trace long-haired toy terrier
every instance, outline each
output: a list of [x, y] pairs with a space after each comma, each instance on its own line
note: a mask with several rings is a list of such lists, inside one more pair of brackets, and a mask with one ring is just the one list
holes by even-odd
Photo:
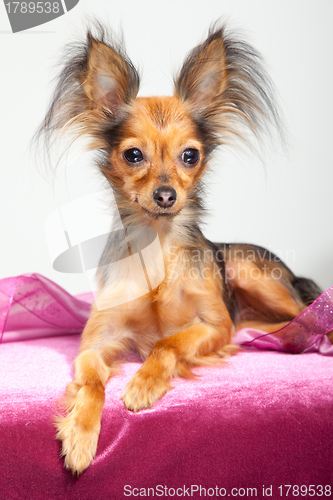
[[[124, 266], [113, 282], [104, 270], [97, 274], [104, 305], [100, 308], [94, 305], [84, 330], [79, 353], [75, 361], [75, 375], [65, 394], [65, 415], [57, 419], [56, 426], [66, 467], [78, 475], [87, 468], [96, 454], [106, 384], [128, 352], [135, 349], [145, 361], [124, 389], [122, 399], [127, 409], [135, 412], [151, 406], [168, 391], [172, 377], [191, 377], [191, 367], [211, 364], [234, 353], [238, 349], [231, 345], [231, 335], [238, 328], [249, 326], [272, 333], [294, 318], [319, 296], [320, 290], [312, 281], [296, 277], [275, 255], [260, 247], [242, 244], [218, 244], [209, 242], [199, 229], [202, 210], [202, 178], [217, 147], [238, 138], [247, 140], [248, 131], [259, 137], [268, 122], [278, 125], [279, 121], [274, 102], [271, 82], [265, 71], [260, 57], [253, 48], [221, 27], [212, 27], [206, 40], [191, 51], [174, 81], [174, 95], [166, 97], [137, 97], [140, 76], [122, 48], [98, 25], [94, 36], [90, 30], [85, 43], [71, 50], [60, 77], [54, 98], [40, 131], [50, 137], [55, 130], [68, 130], [78, 137], [89, 137], [89, 148], [99, 151], [98, 167], [112, 187], [124, 230], [134, 227], [148, 227], [157, 232], [164, 259], [164, 278], [158, 286], [119, 307], [113, 307], [114, 297], [122, 291], [135, 286], [135, 276]], [[112, 253], [123, 254], [115, 244], [117, 237], [103, 255], [103, 269]]]

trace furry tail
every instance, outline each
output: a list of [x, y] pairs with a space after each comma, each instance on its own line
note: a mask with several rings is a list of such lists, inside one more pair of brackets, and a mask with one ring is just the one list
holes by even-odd
[[292, 283], [293, 287], [298, 293], [303, 303], [307, 306], [311, 305], [323, 292], [322, 291], [315, 282], [310, 279], [299, 277], [295, 277]]

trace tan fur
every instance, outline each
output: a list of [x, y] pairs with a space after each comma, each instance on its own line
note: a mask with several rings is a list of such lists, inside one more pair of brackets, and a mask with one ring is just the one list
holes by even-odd
[[[222, 299], [222, 282], [213, 278], [214, 262], [209, 260], [205, 262], [205, 277], [193, 279], [186, 273], [192, 269], [188, 262], [188, 269], [179, 266], [183, 265], [181, 245], [176, 245], [179, 255], [173, 255], [170, 263], [170, 240], [175, 245], [174, 236], [170, 227], [168, 236], [161, 237], [166, 273], [165, 279], [161, 285], [147, 295], [125, 305], [119, 310], [108, 309], [101, 311], [94, 309], [83, 333], [80, 353], [75, 362], [75, 376], [66, 393], [66, 416], [57, 420], [58, 438], [62, 440], [66, 466], [78, 474], [88, 466], [96, 451], [102, 407], [104, 402], [102, 389], [119, 364], [119, 359], [133, 347], [146, 360], [138, 372], [128, 384], [123, 393], [122, 399], [129, 410], [136, 411], [150, 406], [171, 388], [170, 379], [176, 376], [191, 376], [190, 367], [211, 364], [236, 352], [238, 348], [230, 345], [232, 326], [232, 322]], [[125, 288], [130, 283], [124, 283]]]
[[[131, 108], [129, 123], [124, 132], [124, 137], [120, 144], [114, 150], [111, 157], [112, 170], [105, 169], [104, 173], [111, 183], [116, 184], [118, 189], [126, 198], [126, 204], [131, 202], [138, 211], [140, 217], [144, 209], [153, 215], [159, 215], [162, 211], [153, 201], [151, 194], [161, 183], [161, 177], [167, 179], [167, 183], [173, 186], [177, 192], [177, 202], [169, 212], [170, 216], [175, 215], [183, 209], [187, 200], [187, 194], [204, 173], [205, 167], [202, 160], [203, 156], [203, 149], [198, 137], [192, 120], [182, 105], [178, 97], [152, 97], [148, 98], [138, 98]], [[136, 170], [123, 159], [123, 151], [135, 147], [145, 152], [147, 160], [142, 168]], [[188, 169], [181, 164], [180, 155], [185, 148], [197, 148], [201, 155], [201, 160], [194, 168]]]
[[[231, 345], [231, 337], [235, 327], [255, 325], [267, 331], [273, 331], [304, 309], [305, 305], [292, 284], [295, 277], [282, 263], [260, 258], [249, 259], [252, 246], [230, 244], [226, 250], [207, 241], [200, 231], [201, 201], [201, 179], [207, 168], [210, 157], [216, 147], [228, 141], [230, 136], [247, 140], [242, 131], [245, 126], [256, 134], [262, 131], [269, 120], [278, 125], [277, 113], [271, 99], [271, 84], [255, 51], [239, 40], [233, 41], [223, 27], [211, 32], [205, 42], [194, 49], [185, 62], [175, 81], [175, 94], [171, 97], [152, 97], [136, 98], [139, 87], [139, 76], [122, 48], [109, 41], [101, 26], [99, 40], [89, 33], [82, 51], [67, 62], [41, 130], [51, 135], [54, 130], [71, 131], [76, 136], [88, 136], [90, 149], [98, 148], [102, 156], [99, 167], [113, 189], [123, 227], [146, 226], [157, 231], [163, 254], [165, 277], [162, 283], [147, 293], [143, 284], [133, 278], [133, 272], [123, 261], [115, 282], [101, 269], [97, 274], [100, 290], [96, 302], [104, 307], [94, 306], [82, 336], [80, 351], [74, 363], [75, 375], [62, 401], [65, 414], [56, 418], [57, 436], [61, 441], [66, 467], [76, 474], [83, 473], [96, 454], [106, 384], [128, 352], [134, 349], [145, 362], [125, 387], [122, 398], [127, 409], [135, 412], [151, 406], [171, 388], [171, 379], [177, 376], [192, 377], [191, 367], [212, 364], [237, 352], [237, 348]], [[162, 186], [173, 189], [177, 196], [169, 206], [163, 206], [154, 197], [154, 191]], [[112, 300], [134, 288], [142, 291], [141, 296], [118, 307], [111, 307]], [[128, 160], [125, 154], [134, 149], [143, 154], [137, 164]], [[188, 149], [198, 153], [194, 164], [185, 163], [184, 155]], [[114, 248], [106, 249], [102, 259], [103, 267], [109, 264]], [[126, 244], [117, 250], [121, 258], [132, 247], [128, 238]], [[273, 275], [277, 267], [280, 272], [279, 280]], [[221, 250], [223, 258], [219, 259], [217, 253]]]

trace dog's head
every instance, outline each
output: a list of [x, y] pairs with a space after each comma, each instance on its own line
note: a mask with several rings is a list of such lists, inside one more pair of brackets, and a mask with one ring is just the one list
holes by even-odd
[[155, 219], [161, 217], [173, 217], [194, 200], [199, 181], [204, 173], [212, 153], [219, 144], [229, 142], [234, 137], [245, 137], [243, 130], [245, 126], [257, 134], [262, 130], [267, 118], [277, 122], [277, 117], [272, 98], [271, 84], [255, 51], [242, 41], [231, 39], [224, 28], [212, 29], [205, 42], [195, 48], [188, 56], [175, 80], [174, 96], [170, 97], [137, 97], [139, 89], [139, 77], [137, 71], [120, 46], [108, 40], [104, 30], [99, 26], [99, 34], [94, 36], [89, 31], [86, 43], [80, 48], [75, 56], [71, 55], [62, 72], [54, 98], [41, 130], [46, 132], [66, 128], [74, 130], [77, 136], [85, 135], [90, 137], [90, 149], [97, 149], [104, 153], [100, 165], [101, 169], [128, 210], [145, 214]]

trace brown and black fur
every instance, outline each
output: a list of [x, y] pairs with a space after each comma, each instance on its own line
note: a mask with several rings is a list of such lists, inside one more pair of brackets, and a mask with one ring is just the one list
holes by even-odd
[[296, 277], [292, 272], [275, 254], [262, 247], [246, 244], [224, 244], [218, 243], [214, 245], [218, 259], [223, 258], [225, 271], [226, 293], [230, 304], [229, 310], [236, 329], [249, 326], [269, 332], [275, 331], [289, 322], [323, 293], [311, 279]]
[[[149, 407], [170, 389], [170, 380], [176, 376], [191, 377], [191, 367], [213, 363], [237, 351], [231, 344], [232, 332], [243, 326], [254, 326], [266, 331], [274, 331], [296, 316], [319, 295], [320, 291], [312, 281], [297, 277], [275, 256], [264, 249], [250, 245], [209, 243], [199, 229], [203, 209], [202, 178], [217, 147], [240, 140], [248, 142], [248, 131], [258, 139], [270, 124], [279, 129], [280, 125], [273, 97], [273, 87], [257, 52], [238, 37], [234, 37], [223, 27], [213, 27], [205, 41], [190, 53], [175, 80], [174, 95], [170, 97], [138, 97], [139, 75], [122, 48], [98, 25], [94, 36], [89, 30], [85, 44], [71, 48], [59, 79], [52, 103], [41, 128], [48, 145], [55, 131], [67, 132], [70, 138], [88, 137], [88, 148], [99, 151], [98, 167], [112, 187], [124, 228], [135, 226], [149, 226], [157, 232], [163, 253], [165, 277], [160, 285], [120, 308], [110, 307], [112, 299], [132, 285], [132, 277], [125, 269], [117, 283], [110, 286], [108, 272], [97, 272], [103, 309], [94, 307], [84, 330], [79, 354], [75, 361], [75, 378], [67, 388], [64, 401], [66, 415], [58, 418], [56, 424], [66, 467], [79, 474], [90, 464], [96, 453], [106, 383], [115, 372], [123, 356], [132, 348], [140, 354], [144, 363], [125, 388], [122, 399], [128, 409], [134, 411]], [[103, 255], [103, 265], [112, 261], [120, 250], [111, 239]]]

